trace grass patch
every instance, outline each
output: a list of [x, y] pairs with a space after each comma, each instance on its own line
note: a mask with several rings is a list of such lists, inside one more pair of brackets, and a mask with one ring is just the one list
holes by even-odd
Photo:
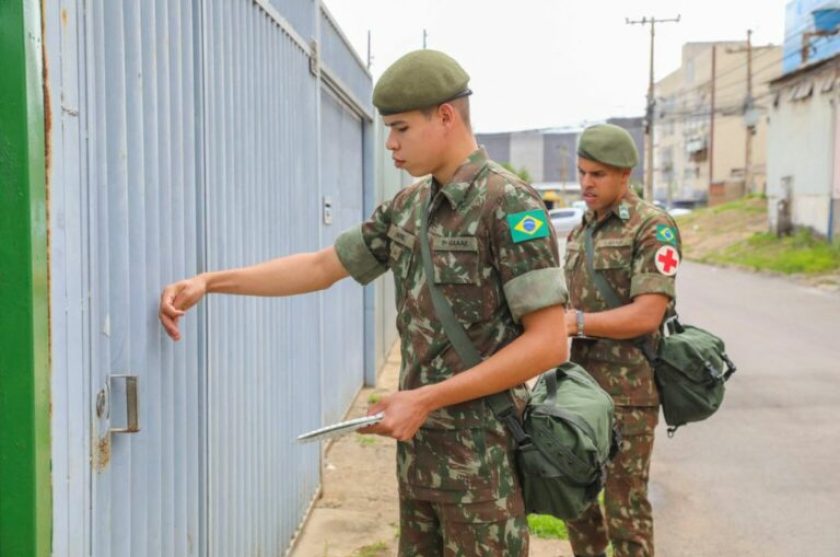
[[368, 396], [367, 400], [368, 404], [375, 404], [379, 402], [382, 398], [382, 394], [377, 392], [371, 392]]
[[746, 240], [729, 246], [719, 252], [709, 254], [701, 260], [708, 262], [736, 265], [759, 270], [768, 270], [788, 274], [800, 273], [805, 274], [817, 274], [840, 269], [840, 246], [830, 244], [823, 240], [816, 238], [806, 230], [801, 230], [792, 236], [779, 238], [769, 233], [756, 233]]
[[530, 533], [535, 537], [545, 539], [555, 539], [568, 540], [568, 533], [565, 524], [563, 521], [550, 515], [545, 515], [531, 514], [527, 516]]
[[761, 195], [751, 194], [742, 198], [728, 202], [723, 204], [708, 208], [713, 214], [718, 214], [730, 211], [736, 211], [750, 213], [766, 213], [766, 197]]
[[356, 437], [358, 443], [362, 446], [372, 446], [376, 444], [377, 440], [375, 435], [367, 434], [358, 434]]
[[364, 546], [358, 549], [354, 555], [354, 557], [382, 557], [389, 548], [387, 543], [383, 541], [380, 541], [373, 544]]

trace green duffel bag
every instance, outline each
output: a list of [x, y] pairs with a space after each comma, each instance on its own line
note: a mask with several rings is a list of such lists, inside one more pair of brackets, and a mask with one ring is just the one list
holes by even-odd
[[725, 383], [737, 369], [726, 353], [724, 342], [717, 336], [701, 328], [680, 324], [676, 318], [671, 318], [665, 327], [667, 335], [663, 335], [655, 356], [644, 350], [654, 369], [654, 375], [660, 397], [669, 437], [673, 435], [677, 428], [688, 423], [704, 420], [716, 412], [722, 403], [725, 392]]
[[513, 431], [518, 444], [516, 456], [527, 513], [549, 514], [562, 519], [573, 519], [580, 515], [587, 506], [596, 499], [603, 486], [606, 464], [617, 451], [619, 442], [612, 399], [584, 369], [575, 363], [568, 362], [553, 371], [543, 374], [534, 386], [522, 420], [522, 432]]

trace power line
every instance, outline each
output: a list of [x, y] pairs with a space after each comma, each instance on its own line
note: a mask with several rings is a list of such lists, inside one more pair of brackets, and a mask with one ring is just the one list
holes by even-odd
[[645, 171], [644, 198], [648, 200], [653, 200], [653, 124], [654, 106], [655, 102], [654, 97], [654, 60], [655, 28], [656, 22], [665, 23], [672, 22], [677, 23], [681, 20], [679, 15], [675, 18], [658, 20], [654, 17], [644, 17], [640, 20], [636, 20], [632, 21], [626, 17], [626, 24], [633, 25], [638, 24], [643, 26], [650, 25], [650, 50], [649, 83], [647, 98], [645, 134], [645, 146], [646, 158]]
[[[810, 23], [806, 22], [789, 33], [784, 37], [781, 45], [770, 45], [755, 47], [763, 50], [762, 52], [754, 56], [753, 61], [774, 51], [776, 47], [784, 49], [784, 43], [788, 40], [801, 35], [801, 33], [811, 27]], [[682, 96], [687, 96], [708, 87], [711, 83], [711, 78], [700, 84], [684, 90], [678, 91], [674, 97], [676, 100]], [[800, 55], [800, 49], [797, 49], [781, 56], [769, 64], [765, 66], [753, 73], [758, 74], [776, 64]], [[733, 73], [746, 67], [746, 61], [730, 68], [716, 76], [719, 80]], [[743, 82], [738, 82], [728, 85], [718, 91], [738, 85]], [[731, 42], [729, 41], [720, 41], [723, 42]]]

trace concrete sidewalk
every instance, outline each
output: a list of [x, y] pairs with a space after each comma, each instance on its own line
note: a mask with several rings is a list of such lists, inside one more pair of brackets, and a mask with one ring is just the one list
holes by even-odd
[[[291, 552], [291, 557], [391, 557], [396, 555], [399, 530], [397, 487], [395, 464], [396, 441], [378, 436], [352, 434], [338, 438], [325, 448], [322, 495], [316, 502]], [[348, 418], [365, 415], [369, 401], [397, 390], [400, 362], [399, 347], [395, 345], [379, 375], [376, 388], [362, 389], [348, 413]], [[572, 555], [568, 543], [555, 540], [542, 540], [532, 537], [530, 557], [568, 557]]]

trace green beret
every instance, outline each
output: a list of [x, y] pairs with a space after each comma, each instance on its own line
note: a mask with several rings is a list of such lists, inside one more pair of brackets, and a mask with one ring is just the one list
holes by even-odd
[[373, 91], [373, 103], [383, 116], [393, 114], [431, 107], [471, 93], [467, 86], [470, 77], [455, 60], [442, 52], [424, 49], [411, 52], [405, 55], [392, 64], [380, 77]]
[[618, 126], [610, 124], [598, 124], [586, 128], [581, 136], [577, 154], [583, 158], [618, 168], [632, 168], [638, 163], [639, 155], [633, 138], [626, 130]]

